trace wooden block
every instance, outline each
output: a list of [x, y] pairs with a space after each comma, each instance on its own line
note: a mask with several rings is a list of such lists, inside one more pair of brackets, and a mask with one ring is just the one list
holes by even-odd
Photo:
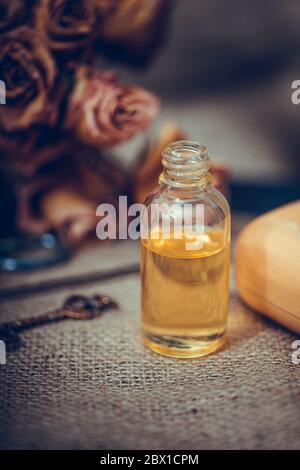
[[242, 299], [250, 306], [256, 310], [270, 317], [293, 331], [300, 333], [300, 233], [300, 200], [274, 210], [256, 219], [246, 226], [238, 238], [235, 253], [235, 274], [237, 289]]

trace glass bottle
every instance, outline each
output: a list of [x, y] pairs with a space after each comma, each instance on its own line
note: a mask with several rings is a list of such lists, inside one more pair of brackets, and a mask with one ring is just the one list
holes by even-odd
[[230, 245], [230, 208], [224, 196], [212, 186], [209, 155], [206, 147], [197, 143], [188, 141], [178, 141], [167, 146], [162, 155], [163, 171], [159, 178], [159, 185], [146, 200], [141, 222], [141, 290], [142, 334], [145, 345], [162, 355], [186, 358], [202, 356], [211, 353], [222, 346], [227, 325], [229, 290]]

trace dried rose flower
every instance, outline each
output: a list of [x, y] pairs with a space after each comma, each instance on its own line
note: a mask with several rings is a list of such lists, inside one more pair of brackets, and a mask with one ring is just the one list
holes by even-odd
[[157, 114], [159, 109], [159, 102], [152, 94], [140, 88], [132, 86], [126, 86], [119, 84], [111, 74], [98, 72], [88, 68], [82, 67], [77, 74], [75, 87], [69, 101], [67, 121], [67, 127], [72, 128], [80, 139], [87, 144], [94, 146], [112, 146], [128, 140], [139, 132], [147, 128]]
[[55, 84], [56, 72], [54, 61], [38, 35], [31, 31], [26, 27], [20, 27], [0, 37], [0, 61], [1, 79], [6, 83], [6, 106], [0, 106], [0, 127], [7, 131], [12, 131], [26, 128], [35, 123], [44, 123], [53, 124], [57, 115], [57, 108], [54, 102], [50, 97], [50, 93]]
[[22, 25], [26, 23], [31, 19], [32, 7], [35, 3], [35, 0], [0, 0], [0, 33], [6, 32], [14, 28]]
[[71, 50], [87, 45], [91, 40], [95, 32], [95, 28], [98, 17], [95, 0], [42, 0], [37, 10], [36, 17], [36, 21], [38, 29], [46, 34], [51, 48], [58, 51]]
[[96, 0], [98, 8], [102, 17], [107, 5], [111, 6], [110, 10], [106, 12], [105, 20], [99, 26], [97, 35], [102, 45], [103, 52], [109, 55], [112, 53], [119, 59], [131, 60], [139, 63], [148, 60], [152, 53], [161, 42], [162, 36], [165, 31], [165, 27], [168, 20], [170, 11], [175, 0]]
[[62, 185], [42, 195], [40, 202], [40, 206], [41, 218], [49, 229], [54, 229], [62, 233], [63, 237], [72, 245], [76, 245], [86, 238], [89, 234], [94, 233], [97, 222], [96, 212], [97, 204], [91, 200], [78, 193], [77, 187], [70, 185]]
[[17, 225], [20, 230], [31, 233], [40, 233], [44, 231], [54, 229], [58, 231], [72, 243], [78, 243], [91, 233], [95, 233], [95, 229], [98, 218], [96, 214], [96, 209], [100, 202], [107, 202], [115, 204], [117, 200], [117, 194], [122, 193], [127, 183], [127, 176], [125, 172], [109, 160], [105, 160], [93, 149], [76, 145], [75, 150], [70, 151], [69, 155], [62, 154], [59, 161], [47, 163], [33, 178], [26, 178], [18, 191], [19, 199], [19, 204], [17, 216]]

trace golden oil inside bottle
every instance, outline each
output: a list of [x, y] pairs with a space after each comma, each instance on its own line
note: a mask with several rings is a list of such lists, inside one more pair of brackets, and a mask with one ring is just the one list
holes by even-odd
[[201, 248], [190, 250], [186, 250], [187, 244], [191, 242], [190, 235], [177, 240], [173, 233], [168, 240], [162, 236], [141, 241], [142, 318], [143, 338], [145, 344], [153, 350], [163, 355], [186, 358], [202, 356], [213, 352], [223, 344], [227, 318], [229, 287], [229, 264], [230, 252], [229, 241], [224, 243], [224, 233], [220, 231], [208, 231], [201, 235], [201, 239], [195, 240]]

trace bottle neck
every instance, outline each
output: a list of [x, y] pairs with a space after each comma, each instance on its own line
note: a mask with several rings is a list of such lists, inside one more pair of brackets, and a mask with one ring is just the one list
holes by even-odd
[[159, 183], [174, 189], [206, 190], [212, 185], [212, 177], [209, 171], [210, 167], [210, 159], [208, 153], [207, 147], [191, 141], [179, 141], [171, 144], [166, 147], [162, 154], [162, 159], [163, 171], [159, 178]]

